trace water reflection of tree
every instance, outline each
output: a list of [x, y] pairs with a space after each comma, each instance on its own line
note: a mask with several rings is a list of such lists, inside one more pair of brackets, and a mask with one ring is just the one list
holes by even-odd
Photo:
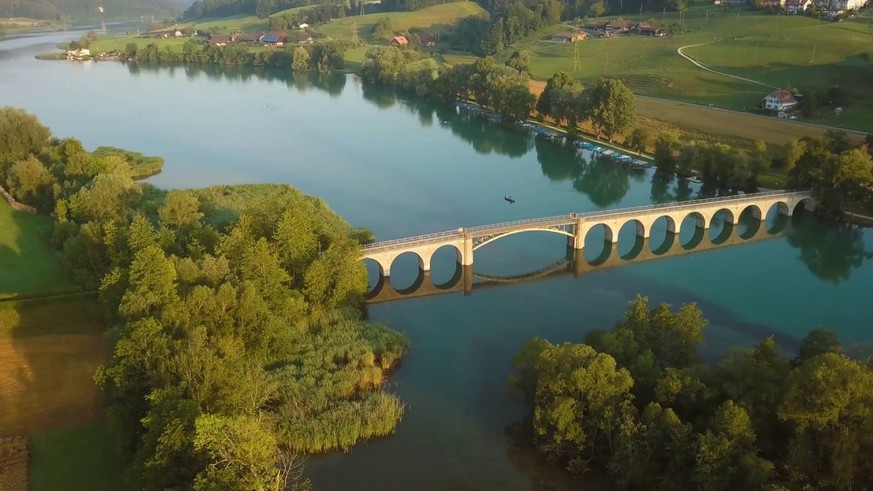
[[582, 163], [579, 173], [573, 182], [573, 188], [587, 195], [596, 206], [603, 208], [616, 204], [626, 195], [630, 188], [630, 176], [632, 171], [627, 165], [623, 165], [606, 158], [594, 158], [590, 161]]
[[[246, 82], [253, 79], [281, 82], [302, 92], [313, 88], [325, 91], [332, 96], [338, 96], [343, 92], [348, 77], [344, 74], [308, 72], [294, 72], [272, 68], [207, 64], [184, 64], [183, 68], [186, 78], [193, 80], [204, 75], [207, 79], [228, 82]], [[173, 75], [180, 66], [154, 63], [127, 63], [129, 74], [136, 75], [147, 72], [162, 73]]]
[[569, 181], [573, 180], [579, 175], [581, 168], [573, 147], [569, 147], [561, 146], [542, 138], [535, 138], [535, 147], [537, 155], [537, 159], [541, 166], [542, 171], [544, 175], [554, 182]]
[[852, 225], [815, 218], [806, 214], [803, 219], [799, 219], [788, 235], [788, 243], [800, 250], [800, 258], [810, 272], [820, 279], [836, 284], [849, 278], [853, 270], [859, 268], [865, 260], [873, 258], [873, 251], [866, 250], [862, 230]]
[[492, 122], [479, 115], [466, 113], [457, 114], [451, 106], [441, 106], [437, 108], [437, 117], [446, 124], [454, 135], [471, 144], [478, 154], [487, 154], [495, 153], [513, 158], [520, 157], [528, 153], [533, 147], [533, 141], [529, 134], [499, 122]]
[[363, 99], [374, 104], [381, 109], [386, 109], [394, 106], [397, 102], [397, 96], [395, 91], [385, 87], [366, 84], [362, 84], [362, 95]]

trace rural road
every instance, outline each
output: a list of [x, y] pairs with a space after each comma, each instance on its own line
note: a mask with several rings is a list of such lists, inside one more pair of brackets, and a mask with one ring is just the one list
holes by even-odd
[[702, 69], [710, 72], [719, 75], [763, 86], [774, 89], [778, 89], [779, 88], [750, 79], [729, 74], [712, 69], [702, 64], [684, 53], [684, 49], [699, 46], [701, 46], [708, 43], [700, 43], [677, 48], [677, 54], [684, 58], [696, 66]]

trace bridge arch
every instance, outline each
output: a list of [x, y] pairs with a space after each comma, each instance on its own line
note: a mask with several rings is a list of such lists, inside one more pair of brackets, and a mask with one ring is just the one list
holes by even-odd
[[574, 237], [573, 233], [561, 229], [538, 227], [532, 227], [523, 229], [499, 233], [486, 238], [482, 241], [477, 243], [472, 247], [474, 251], [499, 239], [512, 235], [530, 232], [547, 232], [554, 233], [570, 237]]
[[451, 249], [455, 251], [456, 262], [460, 263], [462, 258], [462, 252], [456, 244], [451, 243], [441, 244], [419, 252], [419, 256], [421, 257], [420, 268], [426, 271], [431, 271], [431, 263], [437, 252], [447, 248]]
[[793, 206], [788, 206], [791, 208], [792, 214], [796, 214], [798, 210], [805, 211], [810, 211], [814, 210], [816, 205], [815, 200], [810, 197], [804, 197], [796, 200], [793, 204]]
[[762, 211], [761, 207], [755, 204], [748, 204], [743, 207], [739, 215], [741, 216], [749, 214], [754, 218], [758, 220], [763, 220], [766, 216]]
[[695, 228], [700, 229], [704, 229], [708, 228], [712, 217], [702, 214], [704, 213], [696, 211], [692, 211], [684, 215], [680, 223], [680, 227], [679, 232], [681, 233], [683, 228], [685, 227], [689, 218], [693, 219], [694, 221]]
[[583, 240], [587, 242], [589, 237], [593, 232], [601, 227], [603, 228], [603, 240], [608, 243], [615, 243], [617, 238], [618, 231], [613, 231], [609, 224], [601, 222], [595, 223], [589, 227], [584, 232], [585, 236]]
[[[648, 234], [645, 226], [642, 221], [635, 219], [631, 219], [624, 222], [619, 229], [618, 233], [619, 237], [628, 227], [633, 227], [634, 234], [631, 239], [631, 244], [630, 249], [623, 253], [620, 251], [618, 242], [616, 245], [616, 252], [623, 261], [631, 260], [639, 256], [647, 240]], [[626, 243], [623, 244], [626, 248]]]
[[[720, 244], [726, 241], [734, 232], [734, 226], [738, 218], [734, 215], [733, 211], [727, 208], [722, 208], [713, 213], [709, 230], [709, 239], [715, 244]], [[717, 229], [715, 223], [720, 222], [721, 228]]]

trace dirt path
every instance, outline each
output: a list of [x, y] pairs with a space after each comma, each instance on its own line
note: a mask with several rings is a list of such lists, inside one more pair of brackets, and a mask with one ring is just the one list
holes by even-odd
[[778, 89], [779, 88], [761, 82], [750, 79], [729, 74], [712, 69], [702, 64], [684, 53], [684, 49], [703, 45], [707, 43], [700, 43], [677, 48], [677, 54], [690, 62], [696, 66], [706, 71], [719, 75], [750, 83], [755, 84], [774, 89]]

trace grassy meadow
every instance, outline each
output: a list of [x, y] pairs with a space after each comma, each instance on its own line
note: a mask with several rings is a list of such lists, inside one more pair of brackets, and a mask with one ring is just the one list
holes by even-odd
[[[460, 20], [467, 17], [486, 13], [477, 3], [470, 1], [450, 3], [440, 4], [415, 11], [405, 12], [390, 12], [366, 14], [361, 16], [353, 16], [335, 20], [316, 27], [315, 31], [322, 32], [332, 39], [353, 40], [352, 27], [353, 23], [357, 26], [359, 39], [364, 42], [374, 42], [372, 35], [376, 23], [381, 19], [386, 18], [390, 19], [393, 30], [398, 31], [408, 30], [414, 27], [439, 32], [455, 25]], [[385, 44], [380, 39], [376, 44]]]
[[[795, 15], [776, 15], [711, 7], [707, 10], [688, 11], [680, 21], [677, 14], [649, 14], [624, 16], [631, 21], [648, 20], [656, 24], [680, 23], [687, 32], [661, 38], [627, 35], [603, 39], [593, 38], [574, 44], [557, 44], [544, 41], [552, 32], [566, 30], [568, 26], [553, 26], [506, 51], [506, 57], [515, 49], [528, 49], [532, 55], [530, 70], [535, 78], [546, 79], [557, 71], [565, 71], [584, 83], [591, 83], [604, 76], [620, 78], [639, 94], [739, 110], [755, 106], [772, 88], [729, 78], [702, 70], [678, 55], [676, 49], [686, 46], [685, 53], [712, 69], [758, 81], [769, 86], [825, 91], [836, 84], [847, 89], [853, 99], [842, 115], [815, 121], [827, 124], [873, 131], [873, 96], [868, 95], [869, 76], [873, 71], [873, 64], [862, 59], [862, 54], [873, 50], [873, 31], [868, 26], [871, 14], [836, 23]], [[577, 50], [579, 61], [577, 70], [572, 70]], [[611, 18], [589, 20], [582, 24], [606, 21]]]
[[44, 236], [51, 231], [51, 218], [43, 215], [36, 215], [14, 210], [4, 200], [0, 199], [0, 299], [51, 293], [63, 293], [78, 290], [63, 270], [58, 258], [47, 242]]

